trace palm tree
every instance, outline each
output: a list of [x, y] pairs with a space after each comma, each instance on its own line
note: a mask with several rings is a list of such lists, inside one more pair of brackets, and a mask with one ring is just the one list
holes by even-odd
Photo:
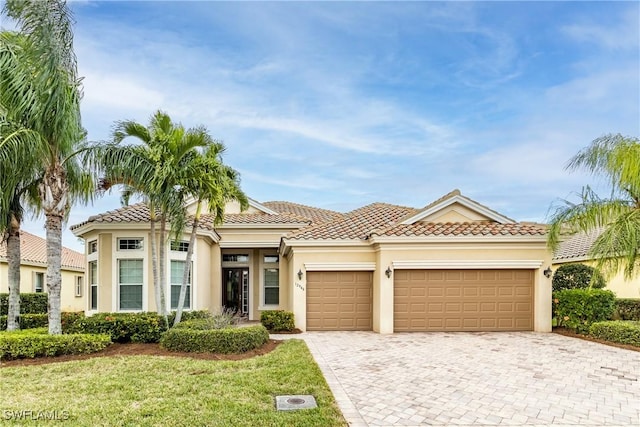
[[588, 186], [584, 187], [577, 204], [565, 200], [563, 205], [558, 207], [552, 216], [548, 238], [549, 246], [555, 250], [559, 244], [563, 233], [589, 232], [598, 228], [603, 230], [590, 249], [590, 255], [596, 259], [597, 267], [607, 275], [613, 274], [623, 267], [625, 277], [631, 279], [637, 272], [637, 264], [640, 257], [640, 141], [634, 137], [625, 137], [619, 134], [609, 134], [595, 140], [570, 160], [567, 168], [573, 170], [582, 168], [608, 181], [611, 186], [611, 195], [606, 198], [601, 198]]
[[[93, 193], [93, 178], [82, 170], [76, 155], [82, 148], [85, 132], [81, 125], [80, 112], [81, 87], [73, 46], [72, 16], [64, 0], [7, 0], [2, 12], [16, 21], [20, 37], [2, 35], [0, 42], [0, 107], [6, 120], [16, 125], [20, 136], [18, 144], [15, 133], [4, 139], [2, 144], [13, 145], [19, 148], [20, 156], [13, 159], [15, 164], [31, 159], [40, 164], [40, 173], [37, 182], [39, 202], [45, 217], [47, 248], [47, 275], [49, 334], [61, 334], [60, 299], [61, 279], [62, 225], [73, 203], [77, 200], [89, 200]], [[3, 186], [2, 193], [11, 193]], [[5, 194], [1, 197], [6, 201], [9, 197]]]
[[[122, 121], [116, 123], [113, 134], [113, 143], [100, 147], [97, 157], [104, 174], [103, 189], [119, 183], [125, 185], [125, 195], [140, 195], [149, 208], [150, 215], [152, 272], [156, 306], [159, 313], [166, 318], [166, 264], [167, 222], [171, 224], [172, 235], [179, 235], [184, 228], [186, 217], [183, 204], [183, 197], [180, 185], [185, 182], [186, 173], [193, 170], [188, 167], [197, 154], [196, 148], [207, 146], [211, 141], [207, 134], [193, 130], [185, 130], [183, 126], [173, 122], [167, 114], [158, 110], [152, 116], [147, 127], [134, 121]], [[143, 144], [127, 145], [122, 142], [130, 137]], [[159, 233], [155, 229], [159, 225]]]
[[186, 292], [189, 281], [191, 265], [197, 230], [201, 219], [203, 207], [213, 216], [213, 222], [214, 226], [222, 223], [226, 203], [231, 200], [239, 201], [242, 209], [246, 209], [249, 201], [240, 188], [238, 173], [233, 169], [223, 164], [221, 156], [225, 148], [223, 144], [212, 140], [206, 133], [205, 129], [195, 130], [196, 134], [200, 133], [202, 138], [210, 141], [204, 153], [198, 153], [191, 163], [188, 173], [183, 176], [184, 180], [182, 188], [182, 192], [188, 197], [193, 198], [196, 204], [196, 209], [193, 217], [189, 242], [174, 324], [180, 323], [186, 297]]

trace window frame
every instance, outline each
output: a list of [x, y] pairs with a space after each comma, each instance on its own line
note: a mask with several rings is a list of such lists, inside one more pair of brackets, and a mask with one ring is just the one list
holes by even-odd
[[[264, 250], [260, 251], [259, 268], [260, 273], [259, 284], [260, 288], [259, 290], [260, 296], [258, 309], [263, 310], [276, 309], [280, 307], [280, 297], [279, 293], [280, 289], [280, 264], [279, 266], [280, 257], [277, 250]], [[273, 270], [273, 269], [277, 270], [278, 287], [270, 286], [268, 288], [278, 288], [278, 304], [267, 304], [265, 300], [266, 298], [266, 288], [267, 290], [265, 275], [267, 270]], [[278, 262], [266, 262], [268, 257], [278, 257]]]
[[[133, 257], [129, 258], [120, 258], [116, 259], [117, 289], [116, 307], [118, 312], [139, 312], [145, 310], [145, 260], [141, 257]], [[141, 263], [141, 283], [121, 283], [121, 263], [123, 262], [138, 261]], [[122, 308], [122, 286], [139, 286], [141, 290], [140, 308]]]
[[[172, 270], [173, 263], [176, 262], [183, 263], [186, 268], [186, 259], [170, 259], [169, 264], [169, 310], [177, 310], [177, 300], [174, 308], [173, 301], [173, 293], [172, 291], [174, 286], [180, 288], [182, 284], [182, 275], [180, 278], [180, 283], [175, 284], [173, 283]], [[194, 267], [194, 263], [195, 262], [191, 261], [191, 267], [189, 275], [188, 287], [188, 299], [185, 299], [185, 305], [183, 308], [184, 311], [188, 311], [192, 310], [193, 302], [193, 285]], [[178, 297], [179, 299], [179, 292]]]
[[[87, 269], [89, 293], [88, 298], [88, 311], [97, 311], [98, 309], [99, 298], [98, 275], [98, 263], [97, 259], [89, 260]], [[95, 309], [93, 306], [93, 301], [94, 291], [95, 293]], [[92, 265], [95, 265], [95, 275], [92, 271]]]
[[[119, 252], [123, 252], [144, 251], [144, 238], [140, 237], [117, 237], [116, 240], [116, 250]], [[140, 243], [136, 247], [130, 248], [131, 247], [123, 248], [121, 246], [122, 241], [137, 241]]]
[[[35, 271], [33, 277], [33, 292], [36, 293], [45, 293], [46, 283], [46, 276], [44, 272], [39, 272]], [[38, 278], [42, 278], [41, 281], [41, 287], [39, 291], [38, 289]]]

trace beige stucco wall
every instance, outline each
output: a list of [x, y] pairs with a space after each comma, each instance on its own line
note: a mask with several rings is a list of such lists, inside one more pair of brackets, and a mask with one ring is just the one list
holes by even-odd
[[[61, 311], [81, 311], [85, 310], [86, 293], [86, 284], [84, 271], [77, 269], [71, 269], [63, 268], [61, 271], [62, 284], [61, 285]], [[46, 266], [42, 265], [28, 264], [22, 264], [20, 270], [21, 279], [20, 292], [29, 293], [35, 292], [35, 273], [43, 273], [45, 278], [45, 286], [46, 284]], [[5, 261], [0, 261], [0, 293], [8, 293], [8, 265]], [[75, 296], [75, 289], [77, 277], [83, 277], [83, 291], [81, 296]]]
[[[607, 284], [606, 289], [612, 290], [618, 298], [640, 298], [640, 275], [630, 280], [625, 279], [623, 269], [622, 267], [616, 274], [606, 279]], [[562, 265], [567, 264], [585, 264], [594, 267], [596, 262], [589, 260], [588, 261], [563, 263], [555, 263], [552, 267], [554, 271]]]
[[[482, 242], [460, 243], [382, 243], [364, 246], [355, 246], [293, 247], [288, 270], [293, 279], [291, 307], [296, 319], [296, 326], [302, 330], [306, 330], [306, 265], [323, 264], [318, 268], [331, 269], [332, 264], [338, 269], [373, 270], [373, 330], [383, 333], [393, 333], [393, 273], [389, 279], [384, 273], [388, 266], [394, 270], [402, 262], [425, 262], [423, 267], [405, 267], [409, 268], [483, 268], [483, 261], [487, 261], [486, 268], [520, 268], [518, 262], [535, 271], [534, 296], [534, 331], [547, 332], [551, 330], [551, 280], [543, 276], [543, 270], [551, 265], [551, 254], [547, 249], [544, 241], [529, 243], [506, 242], [496, 243]], [[305, 275], [301, 281], [294, 275], [301, 267]]]

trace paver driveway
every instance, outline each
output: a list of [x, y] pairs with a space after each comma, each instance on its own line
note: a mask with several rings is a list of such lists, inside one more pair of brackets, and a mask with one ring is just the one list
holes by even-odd
[[640, 353], [553, 334], [532, 333], [419, 333], [384, 335], [367, 332], [319, 332], [302, 334], [325, 374], [348, 421], [353, 425], [549, 425], [640, 425]]

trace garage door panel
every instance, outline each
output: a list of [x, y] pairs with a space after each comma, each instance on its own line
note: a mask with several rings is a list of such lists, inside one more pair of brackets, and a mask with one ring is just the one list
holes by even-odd
[[394, 330], [399, 331], [482, 331], [505, 330], [533, 330], [533, 270], [399, 270], [395, 273], [394, 290]]
[[372, 330], [372, 272], [307, 272], [307, 330]]

